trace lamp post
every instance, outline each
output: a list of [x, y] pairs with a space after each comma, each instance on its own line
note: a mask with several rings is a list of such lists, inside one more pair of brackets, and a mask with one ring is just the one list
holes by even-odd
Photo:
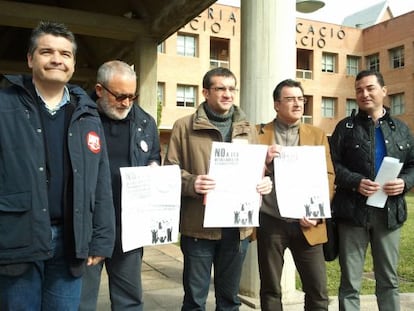
[[[272, 95], [274, 87], [281, 81], [288, 78], [296, 79], [296, 11], [310, 13], [324, 6], [324, 2], [311, 0], [296, 0], [296, 8], [293, 1], [281, 0], [241, 0], [241, 83], [240, 106], [246, 113], [252, 123], [256, 124], [270, 122], [275, 116]], [[240, 285], [240, 293], [244, 295], [243, 300], [252, 307], [259, 307], [259, 293], [260, 285], [257, 256], [257, 242], [251, 242], [244, 265]], [[285, 254], [285, 263], [281, 282], [284, 300], [296, 301], [303, 300], [303, 292], [298, 299], [295, 283], [295, 266], [291, 255], [288, 250]]]
[[296, 0], [296, 11], [297, 11], [301, 13], [311, 13], [321, 8], [326, 4], [322, 1], [312, 0]]

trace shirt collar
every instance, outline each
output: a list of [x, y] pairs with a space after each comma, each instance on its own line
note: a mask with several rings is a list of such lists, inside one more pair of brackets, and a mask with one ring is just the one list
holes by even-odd
[[53, 109], [49, 109], [51, 108], [47, 106], [46, 102], [35, 86], [35, 90], [37, 95], [42, 101], [46, 108], [52, 115], [56, 113], [59, 109], [70, 102], [70, 95], [67, 86], [64, 86], [64, 90], [62, 98], [58, 105]]

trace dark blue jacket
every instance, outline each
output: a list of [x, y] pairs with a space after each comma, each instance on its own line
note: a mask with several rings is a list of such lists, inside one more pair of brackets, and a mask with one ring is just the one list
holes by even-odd
[[[364, 112], [360, 110], [354, 118], [348, 117], [339, 122], [330, 140], [331, 153], [336, 175], [335, 181], [336, 189], [332, 204], [336, 220], [362, 226], [368, 225], [369, 208], [366, 204], [367, 197], [359, 193], [358, 189], [361, 179], [368, 178], [375, 181], [375, 125], [371, 118]], [[378, 120], [384, 137], [386, 148], [386, 156], [397, 158], [403, 163], [403, 167], [398, 177], [403, 179], [405, 183], [404, 193], [388, 197], [384, 210], [388, 215], [388, 229], [400, 228], [407, 218], [407, 208], [404, 196], [414, 185], [414, 139], [407, 125], [400, 120], [390, 116], [389, 111]]]
[[[43, 133], [37, 102], [26, 87], [29, 77], [17, 76], [7, 76], [12, 86], [0, 91], [0, 264], [4, 264], [44, 260], [51, 257], [51, 238], [47, 188], [46, 161]], [[79, 267], [88, 255], [111, 257], [115, 236], [115, 226], [110, 177], [104, 132], [95, 104], [80, 87], [68, 85], [72, 100], [75, 105], [73, 113], [69, 123], [67, 135], [67, 147], [69, 158], [69, 184], [66, 188], [65, 207], [65, 214], [70, 215], [69, 219], [65, 219], [65, 248], [72, 261]]]
[[[129, 137], [129, 146], [121, 146], [116, 144], [107, 136], [108, 148], [110, 157], [117, 148], [124, 148], [129, 151], [127, 158], [128, 164], [124, 165], [133, 167], [149, 165], [155, 161], [159, 166], [161, 161], [160, 150], [160, 145], [158, 131], [154, 118], [139, 106], [134, 103], [127, 117], [129, 121], [128, 135], [125, 137]], [[110, 162], [115, 161], [111, 163], [112, 177], [112, 186], [116, 220], [116, 231], [115, 252], [122, 252], [122, 243], [121, 234], [122, 230], [121, 217], [121, 186], [120, 163], [116, 163], [116, 160], [110, 158]], [[117, 125], [120, 120], [114, 120], [108, 117], [101, 111], [101, 117], [103, 124], [107, 131], [106, 135], [110, 135], [110, 128]], [[92, 98], [96, 98], [95, 94], [92, 94]]]
[[146, 166], [153, 162], [160, 164], [161, 160], [160, 149], [160, 145], [158, 131], [154, 118], [139, 106], [134, 104], [130, 112], [131, 120], [131, 142], [130, 149], [131, 153], [130, 158], [132, 166]]

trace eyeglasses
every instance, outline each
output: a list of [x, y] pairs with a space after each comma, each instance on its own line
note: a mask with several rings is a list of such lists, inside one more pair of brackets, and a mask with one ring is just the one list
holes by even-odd
[[307, 98], [303, 97], [295, 97], [291, 96], [293, 97], [283, 97], [282, 100], [278, 100], [280, 101], [284, 100], [286, 102], [290, 104], [295, 103], [293, 102], [302, 103], [304, 104], [307, 103]]
[[138, 97], [138, 95], [136, 94], [116, 94], [113, 92], [103, 84], [101, 83], [99, 84], [109, 93], [113, 96], [114, 96], [115, 100], [119, 102], [125, 101], [127, 98], [129, 101], [133, 101], [137, 99]]
[[209, 89], [213, 90], [218, 93], [224, 93], [228, 91], [233, 94], [237, 92], [239, 90], [234, 87], [210, 87]]

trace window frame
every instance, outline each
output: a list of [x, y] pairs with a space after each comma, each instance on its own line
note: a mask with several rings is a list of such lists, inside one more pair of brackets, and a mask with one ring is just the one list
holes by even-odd
[[[176, 107], [190, 108], [194, 108], [196, 107], [197, 95], [197, 86], [191, 85], [179, 84], [177, 85], [176, 94]], [[190, 92], [192, 96], [193, 97], [187, 96]], [[179, 94], [180, 90], [182, 94]], [[187, 91], [192, 90], [192, 92]], [[188, 99], [193, 99], [191, 100], [186, 100]], [[187, 104], [190, 103], [192, 104]]]
[[[321, 68], [322, 72], [335, 73], [336, 71], [336, 62], [337, 64], [336, 58], [336, 54], [332, 53], [323, 52], [322, 55], [322, 64]], [[327, 69], [328, 66], [332, 67], [331, 71]], [[330, 59], [331, 61], [329, 65], [327, 59]]]
[[[324, 118], [335, 118], [336, 112], [336, 107], [337, 99], [333, 97], [322, 97], [321, 106], [321, 116]], [[327, 108], [327, 104], [329, 104], [332, 106], [328, 107]], [[328, 116], [327, 112], [331, 112]]]
[[183, 33], [179, 33], [177, 34], [177, 38], [176, 51], [177, 55], [187, 57], [197, 57], [197, 36], [195, 35]]
[[[352, 76], [356, 76], [360, 70], [359, 71], [360, 65], [360, 57], [358, 56], [351, 55], [347, 55], [347, 75]], [[355, 60], [356, 64], [353, 63]]]
[[400, 47], [393, 48], [389, 50], [389, 54], [390, 64], [391, 69], [395, 69], [404, 68], [405, 64], [405, 55], [404, 46], [398, 46]]

